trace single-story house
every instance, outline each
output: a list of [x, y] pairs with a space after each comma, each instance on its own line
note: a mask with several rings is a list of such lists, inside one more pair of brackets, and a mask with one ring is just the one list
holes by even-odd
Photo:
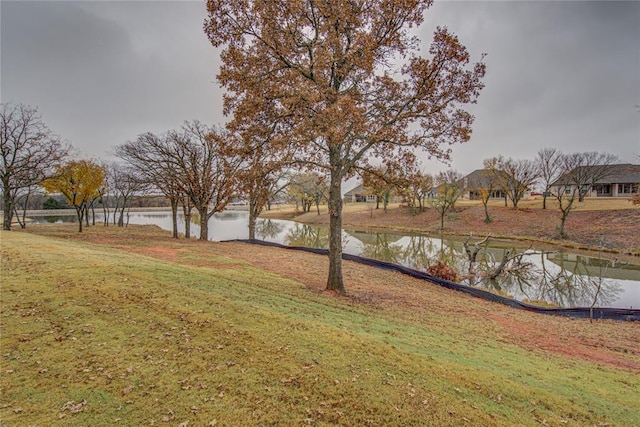
[[[607, 170], [604, 177], [601, 178], [587, 188], [583, 189], [585, 196], [598, 197], [626, 197], [638, 193], [640, 186], [640, 165], [625, 164], [606, 165]], [[562, 177], [551, 186], [557, 190], [557, 186], [565, 186], [566, 178]], [[568, 194], [573, 190], [573, 186], [568, 186], [564, 189]], [[582, 168], [602, 168], [602, 164], [598, 166], [582, 166]], [[568, 175], [572, 175], [573, 171]]]
[[344, 194], [343, 198], [344, 202], [376, 202], [376, 196], [365, 189], [363, 184], [359, 184], [354, 188]]
[[[359, 185], [344, 194], [343, 199], [344, 203], [353, 202], [376, 202], [377, 198], [375, 194], [369, 189], [365, 188], [363, 184], [359, 184]], [[392, 194], [389, 199], [389, 202], [394, 203], [398, 203], [403, 201], [402, 197]]]
[[480, 200], [483, 190], [491, 189], [490, 199], [505, 199], [506, 195], [497, 185], [493, 172], [487, 169], [478, 169], [463, 177], [458, 183], [461, 189], [461, 199], [474, 200]]

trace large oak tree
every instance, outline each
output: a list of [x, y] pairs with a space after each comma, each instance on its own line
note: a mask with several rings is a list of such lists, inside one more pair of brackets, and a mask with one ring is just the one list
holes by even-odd
[[411, 28], [420, 25], [432, 1], [356, 0], [243, 0], [209, 0], [205, 31], [214, 46], [223, 48], [219, 81], [226, 89], [225, 112], [231, 114], [247, 99], [266, 99], [277, 104], [277, 117], [288, 117], [293, 123], [288, 141], [300, 155], [298, 161], [325, 171], [330, 175], [329, 210], [330, 221], [328, 290], [345, 293], [342, 272], [342, 213], [341, 186], [343, 180], [353, 175], [356, 169], [376, 157], [387, 159], [419, 147], [435, 158], [449, 158], [448, 145], [468, 141], [474, 116], [461, 108], [466, 104], [475, 103], [481, 89], [486, 66], [481, 62], [471, 64], [469, 54], [456, 37], [443, 28], [437, 28], [427, 58], [419, 56], [420, 42], [410, 34]]

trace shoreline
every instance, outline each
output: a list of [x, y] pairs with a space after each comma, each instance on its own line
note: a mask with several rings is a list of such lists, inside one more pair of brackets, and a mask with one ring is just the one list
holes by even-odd
[[[477, 238], [483, 238], [488, 235], [494, 240], [527, 243], [539, 246], [568, 249], [588, 253], [590, 257], [599, 252], [619, 257], [637, 263], [640, 257], [640, 246], [631, 249], [619, 246], [607, 247], [601, 247], [569, 238], [565, 240], [543, 236], [535, 236], [523, 234], [515, 234], [498, 230], [486, 232], [480, 232], [463, 226], [458, 230], [446, 229], [442, 231], [402, 224], [381, 224], [365, 206], [358, 210], [353, 210], [343, 216], [342, 229], [370, 232], [378, 232], [421, 235], [429, 237], [439, 237], [443, 236], [465, 238], [471, 234]], [[328, 213], [322, 212], [319, 216], [315, 211], [296, 215], [293, 209], [281, 209], [262, 212], [261, 218], [289, 220], [303, 224], [328, 226]], [[388, 215], [393, 216], [406, 215], [398, 205], [389, 208], [387, 213], [382, 212], [382, 209], [374, 210], [378, 217]], [[629, 209], [630, 212], [637, 212], [640, 220], [640, 210], [634, 209]], [[504, 208], [492, 207], [492, 209], [503, 209], [507, 211], [514, 211], [510, 208]], [[461, 211], [471, 208], [469, 206], [464, 206]], [[629, 234], [636, 230], [628, 230]], [[579, 214], [581, 210], [572, 214]], [[417, 215], [425, 214], [424, 211]], [[523, 209], [522, 212], [529, 211]], [[491, 224], [486, 227], [491, 228]]]

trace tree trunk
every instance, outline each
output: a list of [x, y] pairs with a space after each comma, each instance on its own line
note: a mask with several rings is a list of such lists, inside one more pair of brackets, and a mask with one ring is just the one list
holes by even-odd
[[546, 202], [547, 198], [546, 193], [548, 191], [545, 191], [543, 195], [543, 205], [542, 209], [546, 209]]
[[446, 213], [446, 211], [441, 211], [440, 215], [441, 217], [441, 223], [440, 230], [443, 231], [444, 227], [444, 217]]
[[75, 207], [76, 211], [78, 220], [78, 227], [79, 225], [78, 231], [80, 234], [83, 230], [84, 208], [83, 206], [77, 206]]
[[210, 216], [209, 218], [208, 205], [197, 210], [200, 214], [200, 235], [199, 239], [204, 241], [208, 240], [208, 223]]
[[17, 207], [15, 203], [14, 205], [14, 214], [16, 218], [21, 229], [25, 229], [26, 227], [26, 226], [23, 221], [24, 220], [21, 220], [19, 213], [17, 210]]
[[488, 224], [489, 223], [492, 221], [489, 214], [488, 207], [488, 200], [487, 200], [483, 202], [484, 206], [485, 215], [485, 219], [484, 222]]
[[118, 227], [123, 227], [124, 225], [124, 212], [125, 208], [123, 203], [122, 209], [121, 207], [120, 212], [118, 219], [118, 224], [117, 222]]
[[185, 227], [185, 236], [186, 240], [191, 238], [190, 234], [191, 222], [191, 215], [192, 209], [191, 202], [189, 198], [186, 198], [186, 201], [182, 201], [184, 219]]
[[333, 159], [341, 154], [335, 148], [331, 149], [332, 164], [328, 205], [328, 209], [330, 221], [329, 226], [329, 271], [326, 289], [336, 291], [341, 294], [346, 294], [343, 281], [342, 268], [342, 206], [341, 183], [341, 164]]
[[568, 209], [566, 210], [561, 210], [561, 223], [559, 229], [559, 234], [562, 239], [564, 239], [567, 237], [565, 231], [565, 226], [566, 220], [568, 216], [569, 211]]
[[102, 205], [103, 207], [103, 215], [104, 217], [103, 226], [108, 227], [109, 223], [109, 216], [110, 218], [109, 212], [108, 203], [106, 199]]
[[172, 214], [172, 238], [177, 239], [178, 239], [178, 235], [177, 216], [178, 200], [174, 197], [170, 198], [170, 202]]
[[13, 213], [13, 201], [11, 195], [10, 189], [6, 182], [3, 182], [3, 193], [4, 211], [3, 213], [4, 217], [3, 226], [3, 230], [11, 230], [11, 226]]
[[257, 216], [255, 210], [257, 203], [254, 199], [250, 199], [249, 202], [249, 222], [248, 226], [249, 230], [249, 237], [250, 241], [255, 239], [256, 217]]

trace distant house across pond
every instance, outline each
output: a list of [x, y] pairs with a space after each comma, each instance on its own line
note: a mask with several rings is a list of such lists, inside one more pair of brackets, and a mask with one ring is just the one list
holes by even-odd
[[493, 172], [487, 169], [479, 169], [472, 172], [461, 179], [458, 184], [462, 190], [462, 199], [471, 200], [481, 200], [483, 191], [490, 191], [490, 199], [505, 199], [506, 197], [505, 193], [500, 189], [494, 174]]
[[[640, 185], [640, 165], [626, 164], [607, 165], [607, 171], [605, 176], [599, 179], [594, 183], [589, 185], [590, 188], [583, 189], [585, 196], [596, 197], [627, 197], [632, 195], [638, 193]], [[566, 186], [566, 178], [562, 177], [551, 186], [557, 188], [559, 186]], [[603, 166], [584, 166], [582, 168], [600, 168]], [[569, 193], [573, 190], [572, 186], [568, 187], [564, 190]]]
[[359, 184], [354, 188], [344, 194], [343, 200], [346, 202], [376, 202], [376, 196], [366, 189], [363, 184]]

